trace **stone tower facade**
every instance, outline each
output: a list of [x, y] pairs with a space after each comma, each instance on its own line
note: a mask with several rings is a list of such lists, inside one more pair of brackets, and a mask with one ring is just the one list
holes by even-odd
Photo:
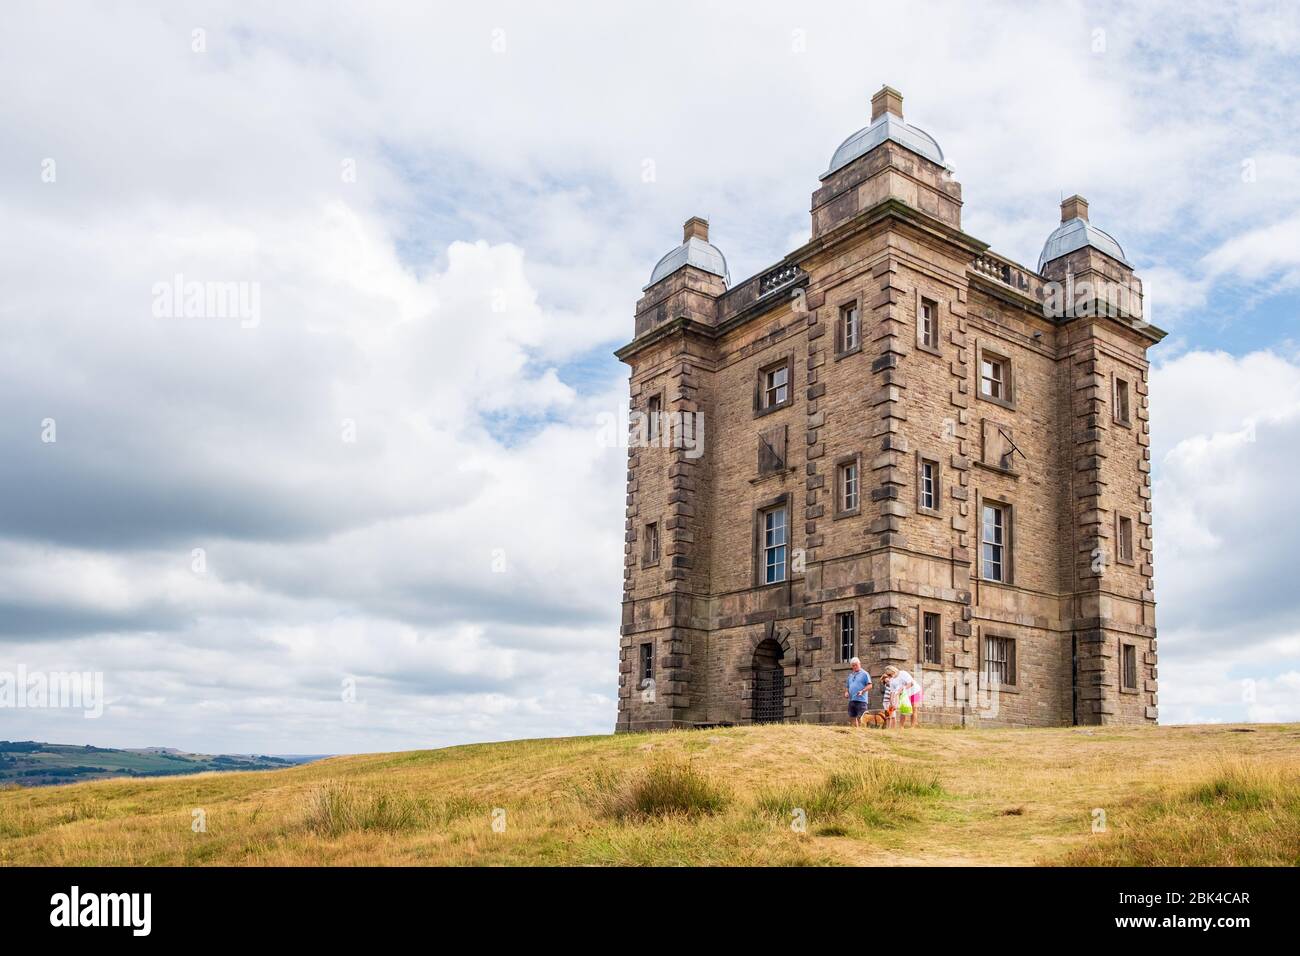
[[857, 655], [874, 677], [888, 663], [909, 670], [924, 685], [923, 722], [1025, 726], [1155, 722], [1157, 699], [1146, 350], [1165, 334], [1142, 320], [1141, 285], [1118, 242], [1091, 224], [1083, 198], [1066, 199], [1035, 271], [999, 255], [961, 228], [962, 193], [934, 139], [902, 119], [902, 96], [886, 86], [872, 100], [872, 122], [841, 144], [811, 201], [811, 240], [765, 271], [733, 285], [703, 219], [688, 220], [682, 244], [662, 258], [637, 304], [634, 339], [616, 354], [632, 369], [618, 731], [775, 721], [845, 722], [843, 689], [849, 658]]

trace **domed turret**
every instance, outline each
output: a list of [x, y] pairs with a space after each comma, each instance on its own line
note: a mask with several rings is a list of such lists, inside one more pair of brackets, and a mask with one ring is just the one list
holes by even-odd
[[1040, 255], [1037, 272], [1042, 273], [1047, 263], [1086, 246], [1093, 247], [1131, 268], [1120, 245], [1112, 236], [1088, 222], [1088, 203], [1083, 197], [1075, 195], [1061, 203], [1061, 224], [1049, 236]]
[[961, 189], [937, 142], [928, 133], [903, 121], [901, 93], [885, 85], [871, 97], [871, 124], [845, 139], [833, 154], [829, 169], [820, 176], [820, 186], [813, 192], [811, 205], [812, 239], [817, 239], [862, 212], [887, 202], [895, 203], [940, 221], [944, 226], [961, 230]]
[[943, 153], [937, 142], [928, 133], [902, 120], [902, 95], [891, 87], [885, 86], [872, 97], [872, 122], [866, 127], [849, 136], [835, 151], [826, 172], [820, 176], [823, 180], [888, 139], [942, 166], [945, 162]]
[[725, 258], [719, 249], [708, 241], [708, 221], [699, 217], [693, 217], [684, 223], [684, 236], [682, 244], [664, 255], [653, 269], [649, 282], [643, 289], [647, 289], [683, 267], [689, 265], [708, 273], [722, 277], [725, 284], [730, 285], [730, 280]]

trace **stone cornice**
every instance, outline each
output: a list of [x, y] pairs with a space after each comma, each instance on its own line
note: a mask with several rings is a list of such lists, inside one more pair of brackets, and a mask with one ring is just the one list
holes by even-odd
[[[888, 219], [897, 219], [972, 254], [977, 254], [987, 249], [988, 244], [951, 227], [899, 200], [890, 198], [866, 210], [827, 233], [794, 250], [774, 265], [748, 278], [718, 299], [720, 307], [725, 309], [727, 297], [746, 284], [774, 270], [793, 265], [801, 267], [812, 259], [833, 255], [835, 251]], [[662, 340], [665, 335], [683, 331], [714, 339], [776, 308], [789, 303], [788, 295], [770, 294], [760, 298], [711, 327], [683, 316], [672, 319], [616, 350], [613, 354], [624, 362], [644, 348]], [[782, 287], [781, 292], [808, 286], [809, 279], [805, 278]]]
[[634, 354], [678, 333], [698, 336], [707, 339], [716, 338], [716, 333], [711, 327], [685, 316], [679, 316], [664, 323], [615, 351], [614, 356], [625, 362]]

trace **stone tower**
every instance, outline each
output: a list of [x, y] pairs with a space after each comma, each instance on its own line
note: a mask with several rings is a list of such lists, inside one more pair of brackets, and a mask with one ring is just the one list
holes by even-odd
[[811, 199], [811, 240], [769, 268], [734, 285], [705, 220], [687, 220], [682, 243], [659, 260], [637, 305], [633, 340], [616, 354], [632, 368], [618, 730], [786, 720], [842, 723], [844, 672], [855, 655], [875, 674], [889, 662], [909, 670], [924, 684], [923, 722], [1047, 725], [1154, 722], [1157, 711], [1146, 349], [1165, 334], [1141, 320], [1141, 285], [1118, 242], [1089, 222], [1086, 200], [1066, 199], [1035, 271], [992, 252], [961, 229], [961, 192], [935, 139], [903, 120], [901, 94], [885, 86], [872, 99], [871, 122], [840, 144]]

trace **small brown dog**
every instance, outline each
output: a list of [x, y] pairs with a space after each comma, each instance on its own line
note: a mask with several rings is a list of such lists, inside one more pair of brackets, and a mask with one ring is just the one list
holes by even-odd
[[889, 719], [892, 715], [892, 711], [883, 710], [869, 712], [864, 715], [864, 719], [868, 727], [875, 727], [884, 728], [888, 726]]

